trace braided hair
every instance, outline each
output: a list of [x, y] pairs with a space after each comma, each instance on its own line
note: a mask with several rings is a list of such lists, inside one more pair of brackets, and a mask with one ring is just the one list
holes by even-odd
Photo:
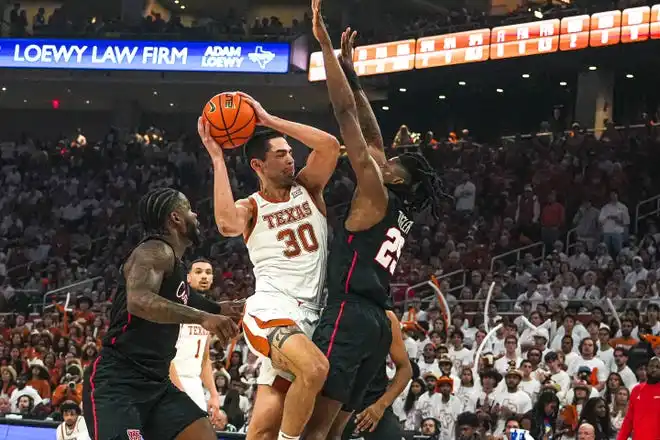
[[422, 153], [416, 152], [404, 152], [398, 156], [399, 161], [408, 173], [410, 177], [410, 181], [403, 185], [394, 185], [394, 187], [405, 187], [405, 191], [402, 195], [409, 209], [415, 214], [422, 212], [430, 208], [432, 216], [438, 220], [440, 214], [439, 209], [440, 204], [443, 198], [452, 198], [447, 192], [443, 181]]
[[140, 200], [138, 206], [138, 210], [141, 223], [144, 228], [146, 233], [163, 233], [165, 230], [165, 223], [168, 216], [176, 207], [179, 197], [179, 192], [171, 188], [154, 188], [145, 194]]

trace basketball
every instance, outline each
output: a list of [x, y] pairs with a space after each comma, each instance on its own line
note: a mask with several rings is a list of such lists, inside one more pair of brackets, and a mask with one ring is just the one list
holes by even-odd
[[241, 146], [249, 140], [254, 133], [256, 125], [256, 116], [253, 108], [241, 95], [231, 92], [225, 92], [214, 96], [208, 101], [203, 110], [203, 117], [210, 125], [210, 134], [217, 143], [224, 149], [233, 149]]

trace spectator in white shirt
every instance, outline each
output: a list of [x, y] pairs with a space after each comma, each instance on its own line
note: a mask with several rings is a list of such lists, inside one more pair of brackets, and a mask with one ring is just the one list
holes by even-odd
[[456, 210], [459, 212], [469, 213], [473, 211], [475, 207], [476, 193], [476, 186], [470, 180], [470, 175], [464, 172], [461, 183], [457, 185], [454, 191], [454, 195], [456, 202]]
[[498, 394], [495, 398], [496, 403], [500, 405], [500, 419], [498, 423], [497, 432], [504, 432], [505, 422], [509, 417], [516, 415], [523, 415], [532, 409], [532, 401], [528, 394], [518, 388], [523, 377], [521, 372], [515, 368], [510, 368], [505, 375], [506, 391]]
[[442, 372], [436, 358], [436, 350], [433, 344], [429, 343], [424, 346], [421, 359], [418, 360], [417, 364], [420, 371], [420, 375], [424, 376], [424, 375], [428, 373], [432, 373], [436, 377], [442, 376]]
[[559, 386], [558, 395], [560, 401], [564, 401], [565, 396], [570, 388], [571, 380], [570, 376], [563, 370], [561, 361], [557, 353], [551, 351], [545, 355], [544, 362], [550, 373], [550, 377], [554, 383]]
[[544, 297], [537, 291], [538, 281], [533, 278], [529, 280], [527, 286], [527, 290], [518, 297], [516, 302], [514, 306], [514, 310], [519, 311], [523, 311], [523, 302], [529, 302], [531, 306], [531, 310], [535, 310], [537, 305], [544, 302]]
[[576, 324], [576, 320], [575, 316], [569, 314], [564, 317], [563, 324], [557, 331], [553, 340], [550, 346], [551, 350], [557, 351], [561, 349], [563, 350], [564, 344], [563, 338], [567, 335], [572, 336], [571, 345], [573, 350], [575, 350], [575, 341], [580, 341], [584, 338], [590, 336], [582, 324]]
[[611, 346], [609, 342], [611, 337], [611, 331], [610, 327], [603, 323], [601, 323], [598, 332], [598, 356], [605, 364], [609, 371], [614, 371], [615, 366], [614, 361], [614, 350]]
[[446, 376], [442, 376], [438, 380], [439, 393], [434, 394], [431, 398], [431, 412], [430, 416], [440, 421], [440, 433], [439, 440], [452, 440], [454, 437], [454, 424], [461, 412], [462, 406], [461, 401], [456, 396], [452, 395], [452, 391], [455, 385], [452, 379]]
[[453, 333], [451, 338], [452, 344], [449, 348], [448, 355], [453, 364], [453, 373], [457, 375], [458, 373], [462, 371], [462, 367], [470, 365], [473, 360], [472, 352], [464, 346], [464, 333], [460, 330], [455, 330]]
[[589, 257], [586, 253], [585, 245], [581, 242], [577, 242], [575, 245], [575, 250], [573, 254], [568, 259], [568, 264], [572, 270], [585, 270], [589, 269], [591, 265], [591, 261]]
[[645, 281], [648, 276], [648, 270], [643, 267], [643, 261], [641, 257], [635, 256], [632, 260], [632, 270], [627, 274], [625, 278], [625, 282], [630, 290], [634, 293], [636, 285], [638, 281]]
[[615, 348], [614, 351], [614, 361], [616, 368], [615, 372], [619, 374], [622, 380], [625, 387], [630, 391], [638, 383], [637, 379], [634, 373], [627, 364], [629, 358], [628, 354], [628, 350], [621, 348]]
[[610, 202], [602, 207], [599, 216], [599, 220], [603, 234], [603, 240], [608, 247], [611, 255], [615, 256], [619, 254], [623, 246], [624, 236], [630, 223], [630, 220], [628, 208], [618, 200], [618, 194], [615, 190], [610, 192]]
[[589, 271], [584, 274], [583, 279], [584, 284], [579, 287], [576, 292], [575, 299], [589, 301], [597, 301], [600, 299], [601, 295], [600, 289], [595, 285], [596, 279], [596, 275], [593, 271]]
[[591, 373], [595, 373], [597, 378], [598, 383], [593, 386], [599, 393], [605, 387], [607, 379], [609, 375], [609, 370], [601, 359], [596, 357], [597, 349], [594, 340], [589, 337], [587, 337], [580, 342], [579, 347], [580, 356], [569, 365], [567, 371], [571, 376], [577, 379], [581, 379], [577, 375], [581, 368], [587, 368]]
[[532, 363], [528, 360], [523, 360], [520, 365], [520, 369], [522, 373], [522, 379], [519, 385], [519, 389], [528, 394], [534, 403], [540, 391], [541, 385], [539, 381], [531, 375], [533, 368]]
[[563, 287], [561, 281], [554, 281], [551, 285], [550, 290], [550, 294], [549, 298], [546, 302], [551, 309], [565, 309], [568, 304], [569, 300], [567, 295], [563, 291]]
[[514, 335], [509, 335], [505, 337], [504, 343], [505, 349], [504, 356], [495, 361], [494, 367], [499, 373], [504, 374], [509, 370], [512, 364], [517, 368], [519, 367], [522, 361], [522, 357], [518, 355], [518, 338]]

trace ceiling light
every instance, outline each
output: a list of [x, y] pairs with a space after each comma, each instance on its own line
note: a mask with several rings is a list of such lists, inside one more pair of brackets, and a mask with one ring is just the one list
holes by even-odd
[[156, 96], [158, 95], [158, 92], [157, 91], [153, 91], [153, 95]]
[[181, 9], [183, 10], [186, 9], [185, 5], [181, 5], [180, 8]]
[[175, 4], [179, 4], [179, 0], [175, 0], [174, 2]]
[[174, 103], [170, 102], [169, 105], [170, 107], [174, 107]]
[[90, 104], [90, 100], [86, 100], [85, 102], [86, 104]]
[[303, 111], [307, 109], [306, 108], [303, 104], [301, 107], [301, 111], [302, 109]]
[[294, 95], [292, 94], [290, 94], [288, 95], [290, 99], [293, 99], [294, 97]]
[[629, 73], [630, 74], [626, 74], [626, 78], [631, 79], [635, 78], [634, 77], [634, 75]]
[[535, 18], [539, 19], [543, 19], [543, 13], [541, 11], [537, 10], [535, 10], [533, 14]]
[[26, 103], [29, 101], [26, 99], [24, 99], [23, 102]]
[[589, 65], [588, 70], [592, 71], [596, 71], [597, 69], [597, 67], [595, 66], [590, 66]]
[[405, 88], [399, 88], [399, 91], [403, 93], [407, 92], [407, 89]]
[[562, 81], [558, 84], [563, 87], [567, 86], [567, 82], [563, 81]]
[[441, 100], [445, 100], [446, 98], [446, 96], [444, 95], [439, 95], [438, 99], [439, 98]]
[[387, 111], [391, 108], [388, 106], [382, 106], [382, 110]]
[[522, 74], [522, 78], [526, 79], [530, 78], [530, 74], [526, 73], [524, 74]]
[[497, 88], [496, 91], [498, 93], [503, 93], [504, 90], [500, 88]]
[[465, 86], [466, 84], [466, 82], [464, 81], [460, 81], [457, 83], [461, 86]]
[[2, 89], [1, 89], [3, 92], [7, 90], [7, 88], [6, 87], [2, 87]]

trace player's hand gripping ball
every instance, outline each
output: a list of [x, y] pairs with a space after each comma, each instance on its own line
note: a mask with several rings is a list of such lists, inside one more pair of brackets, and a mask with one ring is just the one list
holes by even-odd
[[206, 104], [204, 108], [202, 117], [209, 123], [210, 127], [209, 135], [224, 149], [231, 149], [239, 147], [246, 143], [250, 139], [254, 133], [257, 121], [254, 109], [240, 94], [233, 92], [225, 92], [212, 97]]

